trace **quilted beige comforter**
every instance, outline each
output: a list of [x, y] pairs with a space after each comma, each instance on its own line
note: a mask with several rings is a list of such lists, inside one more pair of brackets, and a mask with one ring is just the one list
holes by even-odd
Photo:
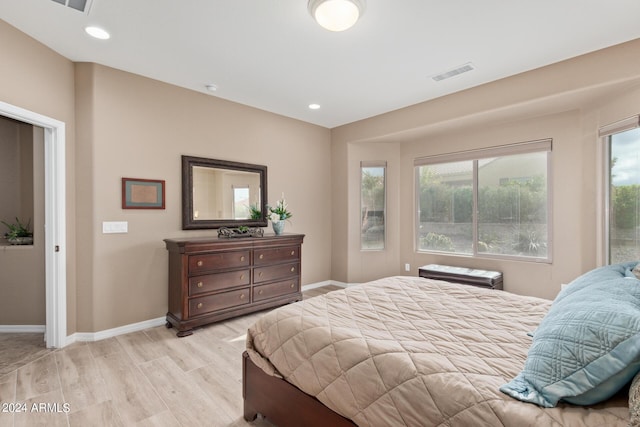
[[330, 293], [282, 307], [267, 314], [249, 329], [246, 346], [253, 361], [270, 374], [279, 375], [305, 392], [316, 397], [325, 405], [361, 426], [598, 426], [626, 426], [629, 418], [626, 396], [620, 396], [595, 407], [586, 408], [561, 404], [556, 408], [547, 409], [515, 400], [500, 392], [499, 387], [517, 375], [524, 365], [530, 341], [528, 333], [533, 332], [550, 306], [550, 301], [491, 290], [413, 277], [392, 277]]

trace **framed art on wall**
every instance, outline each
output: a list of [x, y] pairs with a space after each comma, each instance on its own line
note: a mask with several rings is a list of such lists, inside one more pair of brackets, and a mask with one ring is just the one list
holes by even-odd
[[140, 179], [134, 178], [122, 178], [122, 209], [165, 209], [165, 180]]

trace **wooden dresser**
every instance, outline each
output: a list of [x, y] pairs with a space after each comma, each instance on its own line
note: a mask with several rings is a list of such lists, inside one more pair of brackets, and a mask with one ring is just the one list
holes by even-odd
[[296, 233], [252, 238], [219, 238], [215, 237], [197, 238], [165, 239], [166, 248], [169, 252], [169, 283], [167, 327], [176, 327], [178, 337], [191, 335], [196, 327], [236, 316], [301, 300], [301, 246], [305, 235]]

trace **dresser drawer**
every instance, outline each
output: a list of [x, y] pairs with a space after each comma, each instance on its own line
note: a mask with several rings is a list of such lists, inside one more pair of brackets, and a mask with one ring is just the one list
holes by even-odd
[[254, 255], [254, 265], [261, 265], [270, 264], [277, 262], [295, 261], [300, 259], [300, 246], [288, 246], [284, 247], [261, 249], [255, 250]]
[[250, 250], [242, 251], [224, 252], [189, 256], [189, 274], [192, 275], [198, 274], [218, 269], [224, 268], [226, 269], [246, 266], [250, 266]]
[[192, 296], [204, 293], [222, 290], [229, 288], [250, 285], [250, 270], [246, 269], [231, 272], [217, 273], [189, 278], [189, 296]]
[[254, 302], [276, 297], [292, 293], [295, 293], [299, 291], [299, 282], [297, 278], [263, 285], [254, 287], [253, 292], [253, 300]]
[[193, 317], [210, 313], [218, 310], [245, 305], [250, 303], [250, 288], [245, 288], [237, 290], [225, 292], [213, 295], [194, 298], [189, 300], [189, 316]]
[[253, 283], [260, 283], [280, 279], [284, 279], [290, 277], [298, 277], [300, 270], [300, 263], [289, 263], [283, 264], [254, 268], [254, 276]]

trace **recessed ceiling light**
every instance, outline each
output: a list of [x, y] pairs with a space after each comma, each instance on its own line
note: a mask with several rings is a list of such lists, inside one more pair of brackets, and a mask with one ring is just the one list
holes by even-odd
[[204, 86], [208, 91], [212, 92], [216, 92], [218, 88], [217, 87], [215, 84], [208, 84]]
[[85, 28], [85, 30], [89, 35], [95, 38], [102, 40], [106, 40], [110, 38], [110, 34], [105, 30], [101, 28], [93, 26], [89, 26]]
[[316, 110], [320, 108], [320, 105], [315, 103], [313, 103], [308, 106], [309, 109]]

